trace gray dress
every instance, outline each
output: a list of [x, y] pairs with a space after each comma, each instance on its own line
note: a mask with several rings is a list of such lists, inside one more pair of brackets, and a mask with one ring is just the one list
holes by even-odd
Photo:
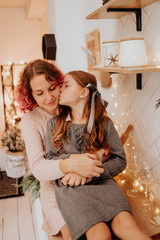
[[[123, 147], [117, 132], [112, 123], [109, 119], [107, 119], [104, 127], [105, 131], [105, 138], [111, 149], [111, 154], [110, 159], [103, 163], [104, 173], [99, 177], [94, 177], [91, 182], [88, 183], [83, 186], [65, 186], [61, 183], [60, 179], [56, 180], [55, 185], [55, 190], [58, 206], [69, 229], [71, 236], [72, 240], [76, 240], [80, 238], [90, 227], [99, 222], [105, 222], [107, 223], [113, 219], [119, 212], [123, 211], [127, 211], [131, 212], [129, 204], [124, 194], [113, 178], [124, 170], [126, 166], [126, 159]], [[51, 145], [54, 127], [58, 117], [54, 117], [48, 122], [48, 126], [46, 140], [46, 156], [52, 159], [62, 159], [67, 158], [70, 154], [77, 153], [82, 153], [87, 142], [84, 136], [84, 132], [86, 128], [86, 124], [71, 124], [67, 131], [67, 137], [69, 140], [64, 143], [63, 150], [58, 156], [55, 149]]]

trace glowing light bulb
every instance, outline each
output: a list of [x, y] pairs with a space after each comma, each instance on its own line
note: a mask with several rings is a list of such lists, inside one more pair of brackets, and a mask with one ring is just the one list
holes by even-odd
[[139, 190], [142, 192], [144, 189], [145, 188], [141, 185], [139, 186]]
[[14, 106], [18, 106], [18, 105], [17, 101], [14, 101]]
[[114, 103], [115, 108], [117, 108], [118, 104], [119, 103]]
[[139, 186], [139, 181], [136, 179], [134, 182], [135, 187], [136, 186]]
[[13, 117], [14, 120], [18, 118], [17, 114], [16, 116], [15, 114]]
[[25, 61], [21, 60], [20, 63], [21, 65], [25, 64]]
[[157, 215], [158, 214], [160, 213], [160, 209], [158, 208], [157, 207], [155, 211]]
[[15, 123], [15, 120], [13, 118], [11, 121], [12, 125], [16, 124]]

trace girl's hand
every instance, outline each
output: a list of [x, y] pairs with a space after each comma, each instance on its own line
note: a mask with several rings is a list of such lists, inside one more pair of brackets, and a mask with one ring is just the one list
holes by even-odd
[[107, 149], [101, 149], [95, 152], [94, 154], [97, 154], [99, 158], [99, 159], [102, 163], [108, 161], [109, 158], [111, 153], [110, 148], [105, 148]]
[[102, 163], [99, 159], [98, 161], [97, 158], [95, 155], [96, 154], [87, 153], [83, 153], [85, 154], [73, 154], [68, 158], [69, 164], [68, 163], [69, 171], [70, 172], [74, 172], [82, 176], [90, 178], [95, 177], [99, 177], [101, 173], [105, 172], [104, 171], [104, 170], [102, 167], [101, 169]]
[[86, 177], [80, 176], [79, 174], [73, 173], [68, 173], [62, 178], [61, 182], [66, 186], [67, 185], [71, 186], [75, 186], [84, 185], [85, 183], [89, 181]]

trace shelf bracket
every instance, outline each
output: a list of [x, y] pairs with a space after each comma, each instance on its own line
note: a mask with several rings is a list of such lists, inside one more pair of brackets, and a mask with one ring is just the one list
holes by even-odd
[[142, 90], [142, 73], [137, 73], [136, 76], [136, 85], [137, 83], [136, 87], [137, 85], [137, 89]]
[[142, 19], [141, 8], [109, 8], [108, 7], [107, 12], [134, 12], [136, 15], [136, 29], [137, 31], [141, 31], [142, 29]]

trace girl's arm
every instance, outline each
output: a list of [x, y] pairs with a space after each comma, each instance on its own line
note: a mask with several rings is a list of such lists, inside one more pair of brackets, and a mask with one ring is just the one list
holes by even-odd
[[123, 146], [120, 139], [118, 134], [113, 124], [109, 118], [106, 122], [105, 129], [107, 143], [109, 144], [111, 151], [110, 156], [108, 160], [102, 164], [103, 170], [104, 168], [104, 173], [101, 174], [100, 178], [107, 179], [107, 178], [111, 178], [119, 174], [125, 169], [126, 165], [126, 157]]

